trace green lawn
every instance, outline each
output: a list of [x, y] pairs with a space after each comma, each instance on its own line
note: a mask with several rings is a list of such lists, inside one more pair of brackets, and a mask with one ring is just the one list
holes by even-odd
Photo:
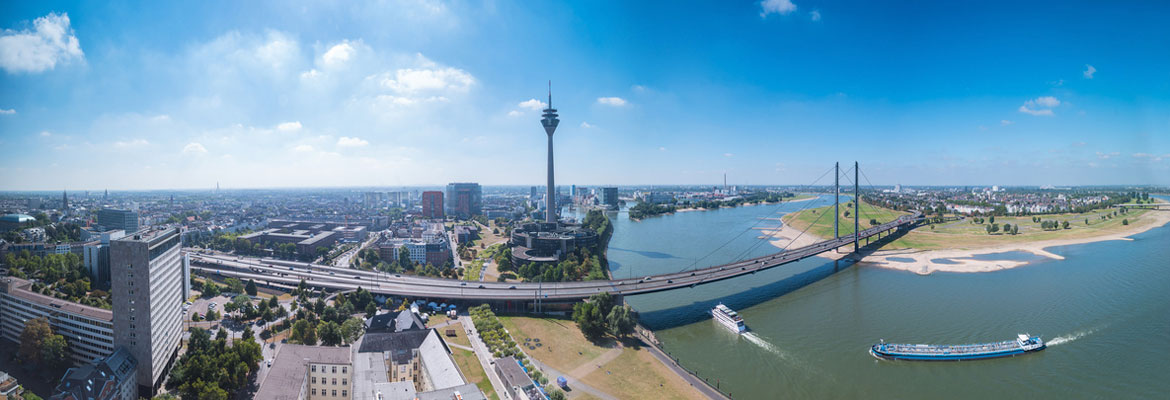
[[[785, 215], [782, 220], [791, 227], [802, 230], [812, 225], [807, 232], [823, 238], [830, 238], [834, 236], [833, 225], [833, 206], [811, 209]], [[869, 220], [874, 219], [879, 224], [891, 221], [900, 216], [908, 213], [878, 207], [862, 201], [859, 224], [862, 230], [872, 226]], [[843, 236], [854, 233], [853, 207], [848, 207], [844, 202], [840, 206], [839, 234]]]
[[478, 281], [483, 267], [483, 260], [473, 260], [465, 269], [464, 274], [462, 278], [467, 281]]
[[485, 373], [475, 354], [471, 351], [456, 348], [452, 348], [452, 355], [460, 369], [469, 383], [474, 383], [488, 398], [498, 400], [499, 398], [495, 392], [490, 380]]

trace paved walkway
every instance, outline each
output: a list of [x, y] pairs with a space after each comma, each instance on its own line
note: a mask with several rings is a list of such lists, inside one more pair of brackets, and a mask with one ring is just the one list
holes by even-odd
[[666, 366], [690, 384], [701, 393], [710, 399], [717, 400], [728, 400], [729, 398], [718, 391], [711, 387], [705, 382], [681, 367], [672, 359], [655, 346], [647, 344], [643, 341], [644, 345], [643, 347], [647, 350]]
[[535, 366], [541, 370], [550, 381], [555, 381], [556, 377], [561, 376], [565, 377], [568, 382], [568, 387], [573, 391], [581, 391], [604, 400], [618, 400], [617, 398], [587, 384], [570, 375], [561, 372], [531, 357], [526, 358]]
[[596, 370], [621, 355], [623, 348], [619, 343], [617, 346], [603, 353], [568, 372], [568, 374], [574, 377], [583, 377]]
[[483, 343], [475, 329], [474, 324], [470, 316], [460, 316], [458, 319], [461, 323], [472, 346], [471, 350], [475, 353], [486, 375], [489, 379], [497, 395], [501, 399], [508, 399], [508, 393], [504, 384], [492, 366], [492, 355], [485, 344]]
[[448, 342], [447, 343], [448, 346], [460, 349], [474, 352], [475, 351], [473, 348], [454, 343]]

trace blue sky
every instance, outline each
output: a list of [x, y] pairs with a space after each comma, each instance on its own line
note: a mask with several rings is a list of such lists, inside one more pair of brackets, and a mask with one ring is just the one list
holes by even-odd
[[807, 184], [836, 162], [860, 161], [872, 184], [991, 185], [1170, 184], [1170, 23], [1170, 3], [1150, 1], [1119, 5], [1096, 2], [858, 2], [801, 0], [660, 2], [445, 1], [407, 0], [353, 4], [339, 1], [289, 2], [100, 3], [6, 2], [0, 4], [0, 172], [0, 190], [49, 189], [85, 190], [234, 187], [385, 186], [441, 184], [452, 181], [529, 185], [544, 182], [544, 134], [538, 121], [549, 79], [562, 122], [555, 137], [558, 184], [701, 184], [721, 182], [724, 172], [732, 184]]

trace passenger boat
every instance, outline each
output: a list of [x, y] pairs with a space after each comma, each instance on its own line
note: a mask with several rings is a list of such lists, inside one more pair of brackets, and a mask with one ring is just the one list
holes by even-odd
[[1040, 337], [1021, 334], [1014, 340], [979, 344], [951, 345], [904, 344], [893, 344], [881, 343], [871, 346], [870, 353], [874, 356], [881, 359], [894, 360], [938, 361], [956, 361], [985, 359], [1014, 356], [1045, 349], [1046, 345]]
[[738, 313], [721, 303], [710, 311], [716, 322], [738, 334], [744, 333], [747, 329], [743, 319]]

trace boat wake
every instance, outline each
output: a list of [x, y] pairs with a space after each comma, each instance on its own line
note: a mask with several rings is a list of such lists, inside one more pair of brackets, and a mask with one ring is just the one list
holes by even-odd
[[1047, 342], [1047, 346], [1054, 346], [1063, 344], [1071, 342], [1094, 333], [1098, 330], [1096, 329], [1089, 329], [1075, 332], [1069, 335], [1059, 336]]
[[752, 332], [747, 332], [740, 335], [745, 339], [761, 348], [778, 356], [784, 359], [789, 359], [788, 355], [783, 352], [778, 348]]

